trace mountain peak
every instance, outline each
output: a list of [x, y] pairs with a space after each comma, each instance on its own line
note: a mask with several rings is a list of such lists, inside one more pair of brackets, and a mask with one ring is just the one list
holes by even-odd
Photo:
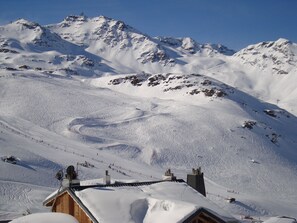
[[168, 37], [157, 37], [158, 40], [162, 43], [174, 48], [179, 48], [183, 50], [192, 54], [200, 53], [204, 53], [207, 55], [212, 55], [217, 53], [229, 56], [234, 54], [235, 52], [234, 50], [230, 49], [223, 45], [219, 44], [202, 44], [189, 37], [178, 38]]
[[272, 73], [281, 74], [288, 74], [296, 71], [297, 57], [297, 46], [289, 40], [281, 38], [275, 41], [262, 42], [257, 44], [248, 46], [248, 47], [241, 50], [233, 56], [240, 58], [244, 63], [249, 64], [253, 66], [256, 66], [262, 70], [266, 70]]
[[255, 44], [250, 45], [246, 48], [242, 49], [245, 50], [245, 49], [249, 50], [265, 48], [272, 48], [276, 47], [278, 48], [285, 47], [292, 44], [293, 43], [289, 40], [284, 38], [279, 38], [278, 40], [274, 41], [265, 41]]
[[284, 38], [280, 38], [274, 42], [280, 44], [286, 43], [285, 44], [289, 43], [293, 43], [289, 40]]
[[123, 31], [129, 28], [129, 31], [131, 31], [135, 32], [140, 33], [140, 32], [131, 27], [127, 25], [122, 21], [121, 20], [117, 20], [104, 16], [100, 15], [102, 16], [96, 17], [93, 20], [93, 21], [98, 22], [100, 21], [101, 23], [106, 24], [116, 30]]
[[94, 16], [93, 20], [98, 20], [96, 21], [100, 20], [103, 21], [101, 20], [108, 21], [115, 21], [115, 20], [109, 17], [103, 15], [99, 15], [101, 16], [95, 17]]
[[64, 21], [71, 22], [83, 22], [87, 21], [88, 17], [84, 15], [69, 15], [71, 16], [67, 16], [64, 20]]
[[39, 38], [46, 32], [46, 28], [45, 28], [37, 23], [36, 22], [32, 22], [25, 19], [19, 19], [15, 21], [4, 26], [3, 26], [1, 34], [4, 38], [13, 40], [17, 40], [24, 43], [28, 43], [33, 41], [34, 40]]
[[234, 51], [234, 50], [227, 47], [221, 44], [205, 44], [208, 45], [213, 49], [220, 53], [225, 55], [230, 56], [236, 53], [236, 51]]
[[[93, 28], [95, 29], [99, 27], [106, 26], [116, 28], [122, 31], [123, 29], [128, 27], [123, 21], [113, 19], [106, 16], [101, 15], [97, 17], [92, 18], [88, 18], [88, 17], [82, 14], [83, 15], [71, 15], [66, 17], [60, 24], [61, 27], [68, 27], [74, 24], [77, 25], [81, 25], [87, 23], [91, 23], [93, 24]], [[134, 28], [130, 27], [129, 28], [133, 29]]]
[[182, 38], [182, 48], [186, 50], [189, 50], [190, 52], [194, 51], [195, 48], [197, 48], [197, 44], [193, 39], [189, 37], [184, 37], [186, 38]]
[[32, 22], [28, 20], [22, 18], [20, 19], [19, 19], [12, 23], [13, 24], [20, 25], [25, 27], [29, 29], [34, 29], [38, 27], [41, 27], [38, 23], [34, 22]]
[[160, 62], [163, 64], [172, 64], [173, 61], [162, 46], [156, 40], [125, 24], [123, 21], [117, 20], [103, 16], [96, 17], [89, 19], [79, 16], [70, 16], [59, 24], [48, 26], [52, 31], [59, 34], [60, 36], [68, 41], [83, 47], [87, 48], [89, 52], [102, 55], [112, 49], [119, 58], [128, 57], [128, 53], [135, 60], [136, 60], [142, 64], [149, 63]]

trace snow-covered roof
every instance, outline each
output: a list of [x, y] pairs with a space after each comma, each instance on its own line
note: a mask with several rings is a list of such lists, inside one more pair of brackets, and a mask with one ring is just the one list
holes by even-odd
[[286, 217], [282, 216], [277, 216], [279, 217], [274, 217], [270, 218], [267, 220], [262, 223], [295, 223], [297, 222], [295, 218]]
[[32, 214], [18, 218], [10, 222], [13, 223], [42, 223], [55, 223], [59, 222], [68, 223], [78, 223], [78, 221], [72, 216], [67, 214], [61, 213], [35, 213], [37, 214]]
[[74, 193], [82, 203], [94, 217], [99, 222], [178, 222], [182, 222], [188, 218], [200, 209], [206, 210], [225, 221], [233, 221], [234, 219], [230, 215], [207, 199], [185, 183], [172, 181], [168, 182], [167, 181], [150, 184], [124, 184], [120, 186], [90, 187], [83, 189], [78, 189], [74, 190]]

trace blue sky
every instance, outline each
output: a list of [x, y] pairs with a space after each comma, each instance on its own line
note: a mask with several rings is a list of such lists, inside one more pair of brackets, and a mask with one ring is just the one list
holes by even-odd
[[231, 48], [238, 50], [248, 45], [262, 41], [275, 40], [281, 37], [297, 42], [297, 0], [104, 0], [0, 0], [0, 24], [5, 24], [19, 18], [23, 18], [37, 22], [43, 25], [60, 22], [68, 15], [83, 13], [90, 17], [102, 15], [121, 20], [139, 30], [152, 36], [163, 36], [182, 37], [189, 36], [201, 43], [221, 43]]

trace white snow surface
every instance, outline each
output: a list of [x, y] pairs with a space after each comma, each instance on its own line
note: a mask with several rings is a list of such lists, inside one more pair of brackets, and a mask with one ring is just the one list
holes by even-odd
[[[44, 26], [21, 19], [0, 28], [0, 157], [15, 156], [17, 160], [16, 164], [0, 161], [0, 219], [12, 219], [25, 213], [50, 211], [41, 206], [44, 199], [60, 186], [54, 177], [57, 171], [78, 163], [79, 177], [84, 180], [102, 178], [107, 168], [114, 179], [157, 180], [168, 167], [179, 177], [184, 179], [191, 168], [201, 166], [206, 178], [207, 197], [239, 219], [245, 215], [264, 219], [274, 216], [291, 216], [296, 218], [297, 202], [296, 192], [297, 184], [297, 105], [296, 44], [284, 39], [251, 45], [234, 54], [227, 48], [218, 44], [201, 44], [189, 38], [150, 37], [123, 23], [106, 17], [88, 18], [81, 16], [70, 16], [60, 23]], [[236, 203], [225, 202], [230, 197], [236, 197]], [[86, 161], [95, 166], [82, 166]]]
[[280, 216], [278, 217], [274, 217], [267, 219], [269, 220], [264, 221], [264, 223], [296, 223], [296, 219], [292, 218], [288, 218], [284, 216]]
[[62, 213], [40, 213], [36, 214], [33, 214], [18, 218], [10, 222], [13, 223], [41, 223], [39, 222], [46, 223], [55, 223], [59, 222], [68, 223], [78, 223], [78, 221], [72, 216]]

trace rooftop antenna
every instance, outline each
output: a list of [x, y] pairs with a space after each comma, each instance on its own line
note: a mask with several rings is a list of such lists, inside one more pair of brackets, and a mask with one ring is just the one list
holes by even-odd
[[60, 183], [61, 186], [62, 184], [62, 182], [64, 174], [62, 169], [61, 169], [56, 173], [55, 177]]
[[59, 191], [62, 187], [63, 188], [74, 186], [79, 186], [80, 184], [80, 182], [78, 178], [76, 177], [78, 176], [74, 166], [71, 165], [66, 168], [66, 172], [64, 175], [63, 169], [60, 170], [56, 173], [55, 178], [60, 182], [60, 186]]
[[73, 165], [69, 165], [71, 166], [68, 166], [66, 170], [66, 174], [65, 177], [70, 181], [77, 179], [77, 174], [75, 170], [75, 167]]

